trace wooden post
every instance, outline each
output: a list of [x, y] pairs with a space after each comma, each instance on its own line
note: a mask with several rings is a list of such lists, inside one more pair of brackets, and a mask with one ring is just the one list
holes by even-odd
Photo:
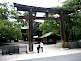
[[33, 22], [32, 18], [33, 20], [32, 15], [32, 9], [30, 9], [29, 12], [29, 33], [28, 37], [29, 45], [29, 52], [33, 52]]
[[48, 12], [46, 12], [46, 17], [48, 17]]
[[61, 11], [60, 16], [60, 26], [61, 32], [61, 36], [62, 48], [65, 48], [65, 33], [64, 22], [63, 17], [63, 13]]

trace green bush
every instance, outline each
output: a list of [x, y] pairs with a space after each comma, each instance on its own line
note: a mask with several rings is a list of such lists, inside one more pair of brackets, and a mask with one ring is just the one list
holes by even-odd
[[69, 42], [78, 42], [78, 40], [69, 40]]

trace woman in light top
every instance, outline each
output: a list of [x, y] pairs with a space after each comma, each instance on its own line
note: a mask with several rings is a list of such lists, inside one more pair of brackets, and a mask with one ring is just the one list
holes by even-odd
[[43, 53], [43, 44], [44, 43], [40, 42], [40, 47]]

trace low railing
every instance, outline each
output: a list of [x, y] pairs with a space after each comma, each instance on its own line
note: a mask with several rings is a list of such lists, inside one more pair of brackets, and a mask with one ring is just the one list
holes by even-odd
[[6, 45], [1, 47], [2, 51], [2, 55], [7, 54], [13, 54], [18, 53], [18, 54], [22, 52], [24, 52], [28, 53], [27, 50], [27, 46], [25, 44], [24, 46], [18, 45], [20, 46], [16, 45]]

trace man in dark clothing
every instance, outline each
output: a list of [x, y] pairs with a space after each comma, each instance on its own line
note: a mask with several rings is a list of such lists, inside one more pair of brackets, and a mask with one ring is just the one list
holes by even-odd
[[39, 54], [40, 45], [41, 44], [37, 44], [37, 51]]

